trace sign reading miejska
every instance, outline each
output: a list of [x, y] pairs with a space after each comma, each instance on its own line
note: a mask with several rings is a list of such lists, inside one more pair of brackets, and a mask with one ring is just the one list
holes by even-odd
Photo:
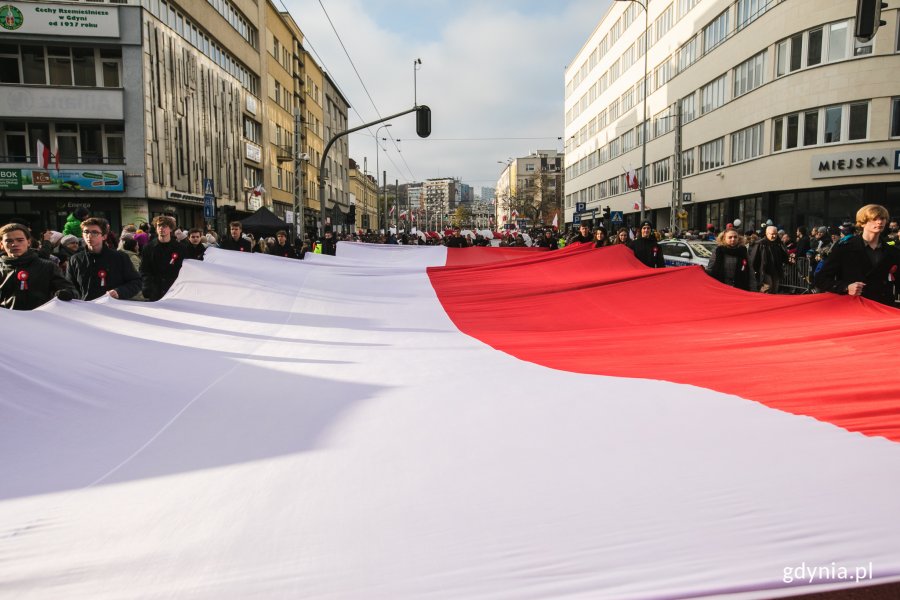
[[895, 164], [895, 148], [887, 149], [874, 149], [813, 156], [811, 160], [811, 179], [895, 173], [900, 165]]
[[0, 38], [10, 33], [21, 34], [46, 34], [100, 37], [119, 37], [118, 7], [102, 4], [92, 5], [25, 3], [0, 4]]

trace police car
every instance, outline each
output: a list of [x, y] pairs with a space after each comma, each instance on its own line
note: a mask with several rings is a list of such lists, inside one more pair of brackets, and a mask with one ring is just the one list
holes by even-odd
[[680, 266], [697, 265], [706, 267], [716, 245], [715, 242], [694, 240], [663, 240], [658, 243], [662, 250], [666, 266]]

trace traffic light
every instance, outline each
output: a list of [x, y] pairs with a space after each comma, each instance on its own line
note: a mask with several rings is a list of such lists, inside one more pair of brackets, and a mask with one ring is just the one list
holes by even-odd
[[431, 111], [429, 107], [425, 105], [416, 107], [416, 132], [419, 137], [426, 138], [431, 134]]
[[350, 204], [349, 211], [346, 220], [347, 224], [355, 227], [356, 217], [356, 207], [354, 204]]
[[857, 7], [854, 34], [857, 40], [864, 43], [870, 41], [875, 35], [880, 26], [887, 24], [880, 19], [882, 10], [888, 7], [887, 3], [877, 0], [857, 0]]
[[609, 206], [607, 206], [603, 208], [603, 218], [608, 220], [611, 216], [611, 210]]

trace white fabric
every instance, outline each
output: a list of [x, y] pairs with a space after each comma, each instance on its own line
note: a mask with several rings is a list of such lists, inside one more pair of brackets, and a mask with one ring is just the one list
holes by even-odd
[[445, 261], [446, 249], [339, 243], [337, 257], [308, 254], [305, 261], [208, 249], [205, 262], [187, 261], [168, 297], [154, 305], [116, 301], [52, 303], [32, 313], [0, 312], [6, 346], [0, 365], [4, 384], [0, 412], [0, 598], [633, 598], [714, 597], [767, 598], [819, 589], [785, 585], [784, 569], [804, 565], [874, 566], [875, 582], [900, 579], [900, 445], [707, 390], [648, 380], [624, 380], [556, 371], [516, 360], [458, 332], [442, 310], [423, 268]]

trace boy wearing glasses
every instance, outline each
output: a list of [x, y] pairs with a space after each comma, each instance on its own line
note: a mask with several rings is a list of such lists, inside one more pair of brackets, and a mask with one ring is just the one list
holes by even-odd
[[77, 290], [77, 298], [84, 300], [92, 300], [105, 295], [118, 299], [129, 299], [141, 290], [141, 277], [135, 270], [128, 256], [106, 246], [105, 241], [109, 232], [109, 224], [104, 218], [89, 218], [80, 223], [85, 244], [85, 251], [73, 255], [68, 262], [67, 276]]

